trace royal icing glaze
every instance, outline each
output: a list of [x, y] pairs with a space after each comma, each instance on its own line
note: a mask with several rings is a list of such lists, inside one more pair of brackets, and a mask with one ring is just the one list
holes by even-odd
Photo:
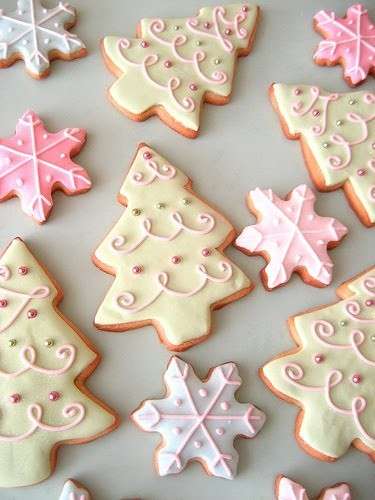
[[78, 485], [72, 480], [68, 480], [64, 485], [62, 492], [58, 500], [91, 500], [91, 496], [88, 490], [83, 487]]
[[142, 19], [139, 30], [139, 38], [130, 39], [113, 36], [105, 37], [103, 43], [105, 57], [114, 65], [116, 74], [119, 78], [110, 89], [110, 96], [116, 105], [133, 115], [139, 115], [156, 106], [162, 106], [173, 120], [187, 129], [198, 131], [201, 105], [207, 92], [227, 98], [232, 90], [235, 62], [239, 51], [246, 51], [254, 33], [257, 16], [257, 7], [244, 4], [232, 4], [227, 6], [208, 7], [200, 9], [198, 17], [174, 19]]
[[319, 62], [340, 63], [344, 66], [344, 75], [352, 85], [356, 85], [365, 80], [368, 74], [375, 71], [375, 23], [370, 18], [367, 10], [362, 4], [355, 4], [347, 9], [346, 17], [342, 18], [337, 17], [333, 11], [320, 10], [314, 17], [315, 29], [326, 39], [321, 41], [314, 55], [314, 59]]
[[163, 438], [162, 446], [158, 447], [156, 458], [158, 473], [162, 476], [181, 472], [191, 460], [198, 460], [211, 475], [231, 479], [235, 476], [238, 462], [238, 455], [233, 446], [233, 440], [239, 435], [249, 438], [255, 437], [265, 422], [265, 415], [253, 405], [239, 403], [235, 398], [235, 393], [242, 383], [235, 363], [227, 363], [214, 368], [204, 383], [195, 374], [191, 366], [177, 357], [172, 357], [164, 376], [165, 383], [168, 390], [167, 396], [163, 399], [146, 401], [132, 415], [134, 422], [147, 432], [159, 432]]
[[270, 388], [289, 400], [291, 399], [304, 410], [299, 419], [298, 435], [308, 451], [312, 449], [321, 455], [335, 459], [341, 457], [348, 449], [352, 443], [361, 449], [361, 444], [365, 446], [369, 453], [375, 454], [375, 400], [373, 391], [375, 371], [375, 267], [343, 285], [337, 292], [342, 300], [334, 304], [297, 316], [293, 318], [293, 337], [300, 348], [284, 354], [267, 364], [263, 369], [263, 374]]
[[84, 129], [70, 128], [64, 129], [56, 133], [50, 133], [46, 130], [42, 121], [34, 112], [27, 111], [17, 123], [15, 134], [7, 139], [0, 139], [0, 201], [5, 200], [14, 195], [20, 198], [24, 212], [34, 218], [37, 222], [42, 223], [47, 219], [53, 205], [52, 192], [56, 189], [61, 189], [68, 194], [78, 194], [87, 191], [92, 186], [86, 171], [71, 160], [71, 156], [77, 155], [85, 143], [86, 133]]
[[107, 432], [114, 423], [114, 417], [91, 398], [86, 389], [83, 393], [76, 381], [89, 365], [94, 366], [97, 355], [55, 309], [58, 292], [55, 285], [21, 240], [15, 238], [0, 258], [0, 297], [2, 306], [0, 310], [0, 392], [1, 396], [0, 405], [1, 414], [0, 431], [0, 487], [13, 487], [29, 485], [45, 480], [51, 472], [52, 465], [50, 454], [57, 443], [69, 440], [87, 441], [99, 434]]
[[28, 71], [32, 76], [41, 77], [49, 71], [51, 55], [55, 58], [57, 53], [63, 58], [72, 59], [85, 54], [85, 44], [75, 35], [65, 30], [74, 24], [76, 19], [75, 9], [67, 3], [60, 1], [57, 6], [51, 9], [45, 8], [39, 0], [17, 0], [17, 10], [7, 13], [0, 9], [0, 67], [9, 61], [13, 62], [19, 58], [23, 58]]
[[115, 281], [97, 312], [95, 323], [99, 328], [114, 330], [120, 325], [123, 330], [136, 327], [137, 322], [154, 322], [165, 343], [170, 347], [179, 346], [206, 336], [210, 329], [211, 308], [214, 304], [234, 295], [247, 293], [251, 284], [246, 276], [222, 253], [234, 229], [225, 218], [206, 204], [188, 189], [189, 179], [179, 170], [171, 165], [155, 151], [146, 146], [140, 146], [119, 195], [127, 206], [123, 215], [95, 252], [95, 261], [116, 275]]
[[333, 264], [327, 253], [327, 247], [330, 243], [339, 241], [347, 232], [347, 228], [334, 218], [318, 216], [314, 209], [316, 198], [314, 193], [306, 184], [294, 188], [286, 200], [280, 199], [271, 189], [263, 190], [257, 188], [249, 193], [248, 198], [249, 208], [259, 216], [259, 222], [245, 228], [236, 240], [237, 246], [253, 253], [266, 253], [269, 261], [264, 270], [267, 280], [267, 288], [274, 288], [287, 282], [294, 271], [302, 268], [306, 269], [310, 277], [323, 285], [327, 285], [331, 282]]
[[[341, 94], [327, 92], [315, 86], [274, 84], [273, 91], [276, 106], [291, 135], [301, 139], [303, 148], [308, 158], [311, 152], [322, 177], [323, 186], [317, 185], [321, 189], [331, 190], [341, 187], [350, 189], [366, 215], [365, 224], [370, 225], [375, 224], [375, 94], [366, 91]], [[354, 209], [358, 210], [355, 204]]]
[[[301, 485], [284, 476], [279, 478], [277, 482], [276, 500], [310, 500], [310, 498], [307, 494], [305, 488]], [[345, 483], [340, 484], [326, 489], [319, 495], [318, 500], [351, 500], [352, 498], [349, 485]]]

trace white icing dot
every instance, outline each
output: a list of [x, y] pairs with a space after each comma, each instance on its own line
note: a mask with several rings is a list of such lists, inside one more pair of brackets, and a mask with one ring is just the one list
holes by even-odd
[[17, 141], [17, 145], [21, 146], [25, 143], [20, 139], [18, 139]]
[[61, 25], [57, 22], [54, 23], [55, 28], [57, 28]]
[[47, 139], [48, 138], [48, 134], [46, 133], [43, 134], [43, 139]]
[[342, 36], [342, 31], [337, 31], [337, 35], [338, 37]]
[[308, 218], [308, 220], [312, 221], [314, 218], [314, 214], [309, 214], [307, 218]]
[[195, 448], [196, 448], [198, 449], [202, 447], [202, 442], [200, 441], [195, 441], [194, 444]]
[[7, 156], [3, 156], [5, 157], [0, 157], [0, 167], [6, 166], [5, 167], [10, 165], [11, 161], [11, 159]]
[[9, 33], [13, 32], [13, 27], [9, 27], [8, 30]]
[[28, 40], [26, 39], [25, 39], [22, 41], [23, 45], [27, 45], [28, 44]]
[[43, 8], [42, 12], [44, 13], [42, 14], [47, 14], [48, 10], [45, 8]]
[[47, 182], [51, 182], [52, 178], [53, 177], [49, 174], [47, 174], [45, 178]]
[[373, 30], [374, 29], [374, 25], [369, 25], [369, 30]]
[[204, 398], [205, 397], [207, 397], [207, 393], [208, 394], [206, 389], [200, 389], [199, 391], [199, 395]]
[[301, 254], [297, 254], [295, 258], [296, 262], [298, 262], [302, 259], [302, 255]]
[[176, 407], [180, 407], [182, 404], [182, 400], [180, 399], [176, 399], [174, 402], [174, 403]]
[[225, 431], [223, 428], [217, 428], [215, 432], [216, 432], [216, 434], [220, 436], [224, 435]]
[[19, 15], [23, 15], [24, 13], [25, 12], [21, 9], [19, 9], [18, 12]]
[[317, 239], [317, 244], [320, 245], [324, 245], [324, 240], [320, 239], [318, 241]]
[[65, 153], [61, 153], [60, 156], [60, 158], [64, 159], [65, 157], [66, 159], [66, 154]]
[[222, 402], [220, 405], [222, 410], [226, 411], [228, 410], [230, 406], [228, 402]]
[[23, 186], [24, 182], [23, 182], [22, 178], [17, 178], [16, 181], [16, 185], [20, 187]]
[[177, 435], [181, 434], [181, 429], [180, 427], [177, 427], [173, 428], [173, 432], [176, 436]]
[[290, 213], [293, 212], [293, 207], [288, 206], [286, 210]]
[[367, 58], [371, 61], [375, 58], [373, 57], [375, 56], [371, 55]]
[[44, 40], [44, 44], [47, 45], [49, 44], [50, 40], [49, 38], [45, 38]]
[[353, 20], [351, 18], [349, 21], [348, 19], [348, 24], [351, 25], [353, 24]]

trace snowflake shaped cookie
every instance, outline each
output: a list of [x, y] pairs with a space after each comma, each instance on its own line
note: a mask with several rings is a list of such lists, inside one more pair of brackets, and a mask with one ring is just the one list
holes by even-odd
[[70, 33], [66, 30], [74, 26], [76, 19], [76, 10], [68, 4], [60, 1], [57, 6], [51, 9], [44, 8], [39, 0], [18, 0], [16, 10], [7, 14], [0, 8], [0, 68], [9, 66], [19, 59], [24, 59], [28, 74], [38, 79], [49, 75], [50, 67], [50, 60], [57, 59], [72, 60], [86, 55], [86, 49], [84, 43], [75, 35]]
[[347, 234], [347, 228], [334, 218], [318, 216], [314, 209], [316, 197], [312, 190], [304, 184], [294, 188], [285, 200], [279, 198], [271, 189], [263, 190], [257, 188], [249, 193], [248, 198], [249, 209], [258, 216], [258, 223], [244, 229], [236, 241], [236, 246], [246, 253], [257, 254], [264, 256], [268, 263], [262, 272], [266, 288], [271, 289], [286, 283], [294, 271], [298, 272], [304, 281], [315, 286], [326, 286], [332, 281], [332, 262], [327, 253], [327, 249], [331, 248]]
[[[275, 491], [277, 500], [308, 500], [312, 497], [308, 497], [305, 488], [301, 485], [284, 476], [279, 476], [276, 480]], [[316, 499], [318, 500], [350, 500], [352, 499], [350, 487], [347, 483], [342, 483], [323, 489]]]
[[24, 212], [32, 217], [39, 223], [45, 222], [52, 207], [52, 192], [57, 189], [62, 189], [67, 195], [82, 193], [90, 189], [91, 183], [85, 170], [71, 160], [71, 156], [77, 155], [85, 143], [86, 135], [85, 130], [76, 128], [68, 128], [56, 133], [48, 133], [40, 118], [35, 113], [28, 111], [19, 119], [14, 136], [4, 139], [0, 139], [0, 202], [16, 195], [20, 198]]
[[265, 415], [252, 404], [240, 404], [235, 398], [235, 393], [242, 383], [235, 363], [228, 363], [215, 367], [210, 373], [208, 378], [203, 382], [195, 375], [191, 366], [177, 357], [172, 357], [164, 377], [168, 392], [164, 399], [146, 401], [133, 413], [132, 418], [146, 432], [158, 432], [163, 436], [163, 441], [156, 454], [157, 471], [161, 476], [181, 472], [190, 460], [199, 460], [210, 475], [231, 479], [236, 475], [238, 455], [233, 446], [233, 440], [238, 436], [253, 438], [262, 427], [265, 421]]
[[314, 55], [314, 59], [317, 64], [331, 66], [340, 63], [344, 68], [344, 75], [345, 79], [349, 85], [355, 86], [364, 81], [369, 73], [375, 74], [375, 24], [370, 18], [367, 10], [361, 4], [357, 4], [350, 7], [345, 18], [337, 18], [334, 12], [322, 10], [317, 13], [314, 17], [314, 28], [326, 39], [320, 42], [317, 50]]

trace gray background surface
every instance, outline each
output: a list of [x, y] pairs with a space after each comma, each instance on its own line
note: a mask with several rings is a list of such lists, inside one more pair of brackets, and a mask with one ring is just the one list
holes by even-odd
[[[47, 224], [40, 228], [22, 212], [17, 198], [0, 205], [0, 244], [3, 248], [15, 235], [23, 237], [63, 287], [66, 295], [61, 308], [95, 344], [103, 356], [103, 361], [88, 381], [91, 390], [119, 412], [124, 421], [116, 432], [86, 445], [62, 447], [59, 451], [57, 469], [50, 479], [33, 487], [0, 491], [1, 500], [53, 500], [58, 498], [64, 480], [70, 477], [79, 479], [92, 491], [94, 500], [116, 500], [137, 495], [144, 500], [272, 500], [274, 476], [282, 472], [303, 482], [314, 497], [322, 487], [341, 481], [352, 482], [355, 500], [370, 500], [374, 498], [375, 465], [364, 455], [353, 449], [336, 463], [329, 464], [313, 459], [299, 448], [293, 433], [297, 408], [280, 401], [267, 390], [257, 375], [258, 368], [276, 354], [293, 346], [286, 325], [287, 317], [312, 306], [328, 303], [334, 299], [336, 285], [373, 264], [375, 229], [365, 229], [350, 209], [342, 192], [319, 195], [317, 209], [323, 215], [336, 216], [351, 230], [347, 239], [331, 253], [335, 263], [334, 282], [324, 290], [305, 285], [297, 276], [284, 288], [268, 294], [262, 287], [258, 273], [265, 263], [259, 258], [249, 258], [232, 248], [227, 253], [255, 282], [256, 288], [250, 295], [214, 314], [214, 333], [208, 341], [185, 352], [183, 356], [203, 376], [211, 366], [230, 360], [238, 362], [244, 382], [239, 394], [242, 401], [251, 400], [267, 413], [269, 421], [256, 439], [238, 441], [240, 460], [239, 474], [233, 482], [206, 476], [198, 464], [191, 464], [181, 475], [159, 478], [153, 471], [152, 456], [159, 435], [142, 433], [128, 419], [129, 413], [144, 399], [163, 394], [162, 374], [170, 356], [151, 327], [122, 334], [100, 333], [92, 325], [95, 311], [113, 279], [93, 266], [90, 255], [123, 210], [115, 198], [138, 142], [146, 141], [192, 177], [196, 191], [217, 206], [239, 229], [252, 222], [244, 202], [245, 193], [256, 186], [271, 187], [282, 196], [299, 183], [309, 181], [298, 143], [284, 138], [267, 96], [268, 85], [273, 81], [314, 84], [336, 91], [350, 91], [342, 79], [341, 68], [320, 68], [312, 63], [312, 53], [320, 38], [312, 29], [312, 17], [320, 8], [333, 8], [343, 15], [350, 2], [339, 0], [261, 0], [262, 16], [252, 54], [240, 61], [231, 104], [223, 107], [206, 106], [203, 112], [201, 134], [197, 140], [188, 140], [170, 130], [155, 118], [139, 124], [126, 119], [106, 100], [105, 90], [115, 79], [104, 67], [99, 51], [99, 39], [108, 34], [132, 36], [141, 17], [171, 17], [194, 15], [203, 0], [135, 0], [74, 0], [80, 19], [74, 31], [88, 44], [89, 57], [73, 62], [54, 62], [51, 76], [40, 83], [26, 76], [22, 62], [0, 72], [0, 136], [10, 136], [20, 115], [29, 108], [39, 113], [52, 131], [71, 126], [88, 128], [88, 144], [76, 159], [87, 168], [95, 186], [85, 195], [69, 198], [60, 193], [55, 194], [55, 207]], [[0, 0], [0, 7], [10, 9], [16, 1]], [[375, 17], [374, 0], [367, 1], [371, 14]], [[373, 89], [375, 80], [371, 79], [361, 89]], [[46, 6], [54, 6], [54, 1], [45, 1]]]

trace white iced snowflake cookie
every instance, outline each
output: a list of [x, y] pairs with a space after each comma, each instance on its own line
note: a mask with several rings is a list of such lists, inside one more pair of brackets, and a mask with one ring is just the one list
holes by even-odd
[[140, 144], [120, 192], [119, 199], [126, 207], [122, 216], [95, 251], [93, 261], [100, 269], [115, 275], [115, 280], [99, 308], [95, 318], [95, 325], [102, 330], [121, 332], [151, 324], [155, 327], [161, 340], [170, 350], [182, 351], [206, 339], [210, 332], [212, 311], [236, 300], [250, 292], [252, 284], [239, 268], [223, 253], [236, 236], [233, 226], [220, 213], [198, 197], [192, 189], [192, 184], [185, 174], [145, 144]]
[[236, 240], [236, 246], [245, 252], [254, 255], [262, 255], [267, 261], [267, 265], [261, 273], [262, 280], [266, 288], [270, 290], [288, 282], [293, 272], [298, 272], [306, 283], [319, 287], [328, 285], [332, 280], [332, 274], [333, 264], [326, 250], [336, 245], [347, 234], [347, 228], [334, 218], [319, 216], [315, 211], [316, 195], [307, 185], [300, 185], [293, 189], [285, 199], [280, 198], [270, 189], [264, 190], [257, 188], [248, 193], [248, 207], [257, 217], [257, 224], [245, 227]]
[[110, 70], [119, 78], [108, 91], [110, 99], [126, 116], [137, 121], [145, 120], [152, 115], [157, 115], [169, 126], [178, 132], [190, 138], [196, 137], [199, 131], [201, 106], [205, 101], [214, 104], [224, 104], [228, 102], [231, 95], [237, 56], [246, 56], [250, 51], [255, 31], [259, 11], [258, 6], [238, 3], [224, 6], [203, 7], [195, 17], [172, 19], [142, 19], [137, 30], [137, 38], [129, 39], [116, 36], [108, 36], [104, 38], [102, 46], [104, 58]]
[[227, 363], [213, 368], [203, 382], [196, 376], [191, 366], [177, 357], [172, 357], [164, 376], [165, 383], [168, 391], [164, 399], [146, 401], [132, 415], [133, 420], [139, 427], [148, 432], [158, 432], [164, 438], [156, 453], [156, 465], [158, 473], [162, 476], [181, 472], [191, 460], [195, 460], [201, 463], [210, 475], [231, 479], [236, 475], [238, 460], [238, 455], [233, 446], [233, 440], [238, 436], [252, 438], [259, 432], [265, 421], [265, 414], [252, 405], [239, 403], [234, 396], [242, 382], [235, 363]]
[[49, 9], [43, 6], [41, 0], [18, 0], [16, 10], [9, 13], [0, 8], [0, 68], [9, 66], [19, 59], [24, 59], [28, 74], [38, 79], [48, 76], [50, 69], [50, 61], [54, 59], [72, 60], [86, 55], [86, 48], [82, 41], [74, 34], [67, 32], [69, 28], [73, 27], [76, 21], [76, 12], [74, 8], [61, 0], [56, 7]]
[[[308, 496], [305, 488], [300, 484], [284, 476], [278, 476], [276, 480], [275, 487], [276, 500], [312, 500], [312, 498]], [[351, 500], [352, 498], [350, 487], [347, 483], [340, 483], [331, 487], [325, 488], [321, 491], [316, 500]]]
[[272, 103], [280, 118], [283, 130], [287, 138], [300, 140], [306, 164], [312, 178], [319, 190], [328, 191], [343, 188], [352, 207], [366, 226], [375, 225], [375, 94], [368, 91], [361, 91], [345, 93], [331, 93], [316, 86], [302, 85], [273, 84], [270, 90]]
[[31, 253], [23, 241], [17, 238], [12, 241], [0, 258], [0, 415], [0, 487], [7, 488], [31, 485], [45, 480], [52, 472], [56, 465], [58, 447], [65, 443], [79, 444], [90, 441], [113, 430], [117, 425], [117, 417], [97, 398], [93, 396], [85, 386], [85, 381], [99, 363], [99, 355], [78, 330], [56, 309], [63, 293]]
[[92, 498], [88, 490], [82, 486], [77, 482], [72, 480], [68, 480], [64, 485], [62, 492], [58, 500], [91, 500]]

